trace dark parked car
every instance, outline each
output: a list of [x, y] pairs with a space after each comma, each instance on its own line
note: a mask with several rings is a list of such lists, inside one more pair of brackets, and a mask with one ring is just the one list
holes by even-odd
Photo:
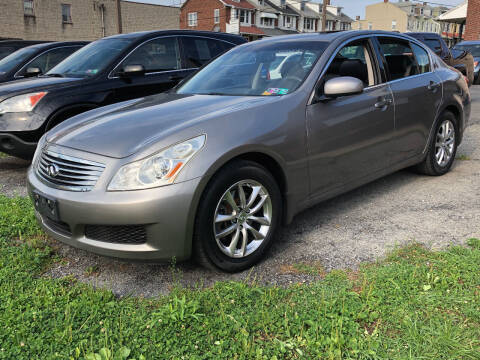
[[[227, 271], [240, 271], [258, 262], [276, 239], [276, 232], [282, 221], [288, 223], [295, 214], [319, 202], [401, 169], [413, 166], [424, 175], [441, 176], [450, 170], [470, 117], [471, 101], [467, 84], [462, 74], [448, 66], [426, 46], [413, 38], [389, 32], [371, 31], [348, 31], [328, 34], [302, 34], [275, 37], [242, 45], [217, 58], [172, 91], [95, 110], [65, 121], [42, 137], [28, 173], [28, 188], [35, 205], [38, 222], [51, 236], [70, 245], [105, 255], [130, 259], [157, 260], [186, 259], [192, 255], [202, 264]], [[286, 61], [277, 73], [278, 63], [295, 57], [295, 62]]]
[[467, 77], [469, 86], [473, 84], [474, 80], [474, 58], [468, 51], [450, 50], [445, 42], [439, 34], [435, 33], [421, 33], [407, 33], [407, 35], [411, 36], [422, 42], [432, 49], [437, 55], [441, 57], [444, 62], [462, 72]]
[[67, 57], [87, 44], [89, 42], [53, 42], [28, 46], [18, 50], [0, 60], [0, 83], [30, 77], [38, 76], [47, 72]]
[[474, 58], [474, 83], [476, 84], [480, 84], [480, 79], [479, 75], [480, 71], [480, 41], [463, 41], [454, 46], [453, 50], [462, 51], [467, 51], [471, 53]]
[[19, 40], [0, 40], [0, 60], [14, 52], [22, 48], [36, 44], [44, 43], [47, 41], [39, 41]]
[[76, 52], [45, 74], [35, 79], [27, 79], [3, 84], [0, 88], [0, 152], [27, 159], [32, 157], [39, 139], [47, 131], [66, 119], [78, 114], [101, 106], [162, 92], [171, 88], [211, 59], [235, 46], [247, 42], [242, 37], [222, 33], [181, 30], [153, 31], [118, 35], [101, 39], [91, 43]]

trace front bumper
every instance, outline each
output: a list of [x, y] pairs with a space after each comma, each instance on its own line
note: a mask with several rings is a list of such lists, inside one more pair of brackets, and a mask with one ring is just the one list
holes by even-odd
[[29, 160], [33, 157], [37, 144], [36, 142], [27, 142], [12, 134], [8, 133], [0, 133], [0, 152], [20, 158]]
[[[196, 191], [200, 182], [200, 178], [176, 184], [148, 190], [117, 192], [108, 192], [100, 188], [96, 188], [89, 192], [73, 192], [56, 189], [48, 186], [39, 180], [31, 166], [28, 172], [28, 192], [33, 198], [33, 191], [57, 201], [58, 205], [58, 211], [61, 221], [69, 226], [70, 232], [66, 233], [51, 225], [51, 221], [36, 212], [37, 219], [42, 228], [52, 237], [69, 245], [102, 255], [126, 259], [164, 262], [174, 258], [180, 261], [190, 257], [196, 204]], [[141, 244], [128, 244], [93, 240], [86, 237], [85, 232], [86, 225], [116, 226], [125, 225], [145, 225], [146, 233], [146, 242]]]

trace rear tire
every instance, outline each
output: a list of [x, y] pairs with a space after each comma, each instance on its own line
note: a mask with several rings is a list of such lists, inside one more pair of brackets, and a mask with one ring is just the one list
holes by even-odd
[[442, 176], [450, 170], [455, 159], [459, 139], [458, 122], [454, 114], [448, 111], [447, 112], [442, 113], [435, 126], [434, 134], [430, 141], [426, 157], [422, 163], [416, 165], [415, 170], [420, 173], [431, 176]]
[[273, 243], [276, 230], [280, 222], [282, 211], [282, 203], [280, 190], [272, 175], [262, 166], [254, 162], [241, 160], [230, 163], [223, 168], [214, 176], [202, 195], [196, 217], [193, 244], [194, 258], [201, 265], [215, 270], [219, 269], [228, 272], [238, 272], [249, 268], [261, 260], [268, 249]]

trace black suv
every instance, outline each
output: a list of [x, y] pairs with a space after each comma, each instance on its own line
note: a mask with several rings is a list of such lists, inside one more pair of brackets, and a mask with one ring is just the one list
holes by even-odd
[[28, 46], [41, 43], [45, 43], [47, 41], [40, 41], [20, 40], [0, 40], [0, 60], [14, 52], [18, 50], [27, 46]]
[[32, 157], [38, 141], [44, 133], [59, 123], [70, 117], [101, 106], [162, 92], [171, 88], [206, 62], [235, 46], [247, 42], [242, 37], [223, 33], [182, 30], [169, 30], [116, 35], [95, 41], [76, 52], [45, 74], [34, 79], [27, 79], [6, 83], [0, 86], [0, 152], [27, 159]]
[[34, 77], [47, 72], [67, 57], [87, 44], [89, 42], [53, 42], [28, 46], [18, 50], [0, 60], [0, 83], [19, 79], [27, 77]]

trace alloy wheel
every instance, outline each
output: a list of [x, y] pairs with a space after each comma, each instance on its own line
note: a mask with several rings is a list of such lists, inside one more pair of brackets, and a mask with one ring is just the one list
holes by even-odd
[[454, 152], [455, 142], [455, 128], [453, 123], [449, 120], [444, 120], [440, 126], [436, 135], [435, 151], [435, 155], [436, 161], [439, 166], [444, 167], [449, 163], [452, 157]]
[[216, 241], [219, 248], [226, 255], [233, 258], [242, 258], [251, 254], [259, 248], [271, 230], [272, 210], [272, 203], [270, 195], [265, 187], [257, 181], [253, 180], [242, 180], [231, 186], [223, 195], [217, 205], [214, 216], [213, 228]]

